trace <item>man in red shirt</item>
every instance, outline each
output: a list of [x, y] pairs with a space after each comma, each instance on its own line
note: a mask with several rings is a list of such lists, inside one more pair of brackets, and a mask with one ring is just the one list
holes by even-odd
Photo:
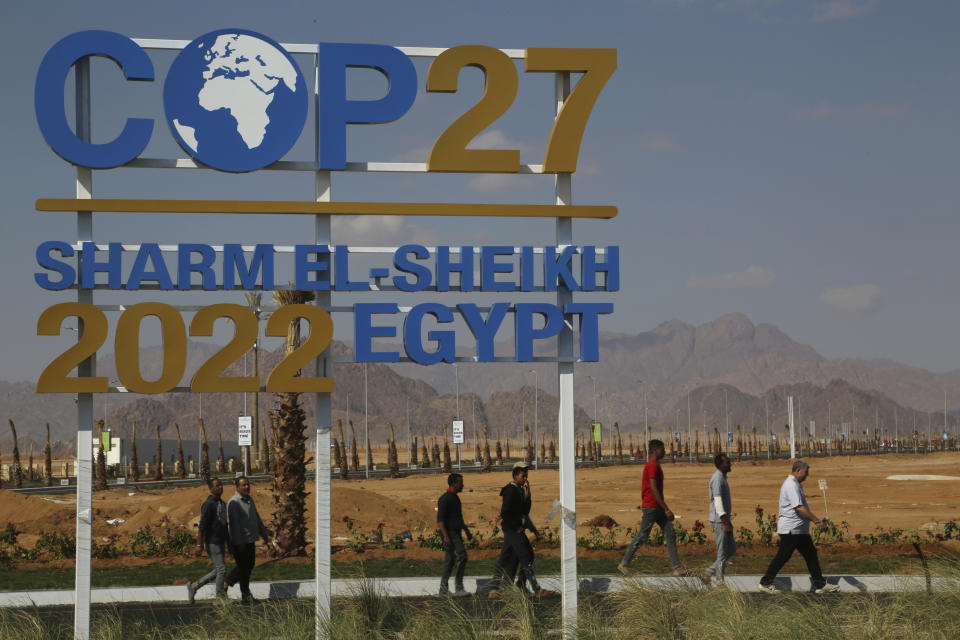
[[663, 442], [655, 439], [649, 442], [650, 459], [644, 466], [642, 477], [642, 510], [643, 514], [639, 529], [618, 566], [618, 570], [626, 576], [629, 572], [628, 566], [638, 547], [647, 540], [654, 524], [659, 525], [663, 531], [674, 577], [684, 575], [677, 551], [675, 531], [673, 525], [674, 515], [665, 502], [663, 487], [663, 472], [659, 461], [665, 456], [665, 447]]

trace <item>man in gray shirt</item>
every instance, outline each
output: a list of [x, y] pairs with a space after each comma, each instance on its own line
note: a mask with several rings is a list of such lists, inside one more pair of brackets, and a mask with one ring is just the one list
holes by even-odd
[[255, 563], [255, 544], [257, 539], [261, 538], [269, 545], [271, 533], [264, 525], [250, 496], [250, 482], [245, 476], [238, 476], [235, 481], [236, 493], [232, 496], [227, 505], [228, 525], [232, 550], [236, 565], [228, 577], [228, 585], [240, 584], [243, 603], [250, 603], [254, 601], [249, 586], [250, 577]]
[[827, 529], [826, 523], [813, 514], [807, 503], [802, 484], [807, 478], [809, 473], [809, 464], [801, 460], [796, 460], [793, 464], [791, 473], [785, 480], [780, 490], [777, 530], [779, 536], [778, 551], [761, 580], [758, 589], [763, 592], [772, 593], [779, 592], [773, 584], [777, 574], [790, 558], [795, 550], [799, 550], [805, 561], [810, 573], [812, 588], [816, 594], [838, 592], [839, 586], [835, 584], [828, 584], [822, 574], [817, 552], [809, 532], [809, 526], [811, 522], [823, 532]]
[[717, 470], [713, 474], [709, 482], [709, 520], [714, 532], [717, 548], [717, 557], [715, 562], [704, 570], [701, 575], [702, 579], [708, 583], [716, 576], [722, 582], [726, 564], [735, 553], [737, 548], [735, 542], [731, 518], [732, 511], [730, 489], [726, 477], [731, 469], [731, 462], [728, 456], [722, 453], [715, 456], [714, 462]]

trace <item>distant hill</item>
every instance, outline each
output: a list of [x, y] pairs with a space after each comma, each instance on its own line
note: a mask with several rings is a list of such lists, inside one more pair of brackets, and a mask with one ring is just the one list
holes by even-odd
[[[826, 359], [809, 346], [797, 343], [772, 324], [755, 325], [743, 314], [733, 313], [696, 327], [674, 319], [637, 335], [600, 334], [600, 362], [576, 365], [575, 402], [593, 412], [593, 383], [588, 376], [596, 377], [598, 413], [606, 421], [642, 410], [644, 390], [651, 411], [659, 415], [685, 395], [688, 389], [721, 384], [758, 396], [778, 386], [806, 383], [825, 388], [838, 378], [857, 388], [874, 390], [885, 395], [903, 407], [942, 412], [945, 388], [951, 409], [960, 407], [960, 370], [940, 374], [886, 360]], [[484, 398], [534, 381], [529, 369], [536, 368], [543, 389], [556, 393], [556, 366], [547, 364], [486, 363], [481, 365], [459, 364], [461, 389], [466, 388]], [[450, 390], [454, 383], [445, 367], [424, 367], [403, 363], [390, 366], [403, 375], [421, 378], [438, 389]]]
[[[764, 424], [767, 405], [772, 425], [783, 421], [786, 394], [797, 397], [801, 419], [825, 423], [828, 401], [834, 424], [855, 406], [859, 423], [907, 421], [912, 429], [914, 410], [920, 423], [942, 420], [944, 388], [952, 408], [960, 402], [960, 371], [939, 374], [885, 360], [825, 359], [810, 347], [794, 341], [772, 324], [755, 325], [743, 314], [729, 314], [697, 327], [675, 320], [636, 334], [602, 334], [600, 362], [577, 364], [575, 384], [576, 428], [583, 431], [595, 416], [608, 426], [617, 420], [625, 433], [642, 429], [645, 392], [649, 421], [655, 429], [670, 432], [687, 422], [687, 395], [690, 391], [692, 422], [725, 425], [722, 394], [725, 389], [732, 424]], [[407, 406], [412, 433], [436, 434], [456, 413], [456, 389], [459, 376], [460, 408], [470, 444], [475, 420], [478, 430], [489, 424], [491, 439], [498, 428], [506, 435], [522, 433], [522, 422], [534, 425], [533, 382], [539, 383], [539, 423], [544, 432], [557, 428], [556, 366], [548, 363], [461, 363], [455, 368], [443, 365], [428, 367], [408, 363], [367, 365], [368, 417], [372, 441], [383, 444], [391, 421], [401, 442], [407, 441]], [[95, 416], [106, 416], [108, 426], [125, 436], [136, 419], [139, 433], [151, 433], [158, 422], [165, 437], [174, 437], [173, 422], [179, 423], [186, 439], [196, 437], [200, 405], [200, 394], [176, 394], [152, 397], [111, 394], [95, 399]], [[44, 422], [50, 422], [53, 440], [75, 441], [75, 404], [69, 395], [37, 396], [31, 383], [0, 383], [0, 411], [16, 422], [20, 436], [42, 441]], [[364, 410], [364, 366], [356, 363], [333, 364], [336, 387], [332, 401], [334, 426], [341, 419], [349, 440], [348, 412], [362, 441]], [[203, 414], [209, 437], [236, 438], [236, 417], [243, 412], [243, 394], [203, 394]], [[219, 345], [191, 342], [185, 383]], [[159, 376], [159, 347], [145, 347], [140, 355], [145, 378]], [[260, 351], [261, 379], [279, 361], [280, 351]], [[268, 426], [266, 413], [274, 404], [273, 394], [260, 394], [261, 424]], [[97, 373], [113, 377], [112, 354], [101, 356]], [[336, 341], [331, 346], [335, 357], [349, 356], [351, 347]], [[310, 424], [313, 416], [313, 397], [303, 397]], [[0, 444], [6, 452], [10, 433], [0, 431]], [[242, 360], [227, 371], [234, 376], [242, 373]], [[546, 340], [537, 353], [549, 353], [553, 346]], [[252, 412], [252, 394], [247, 395], [247, 411]]]

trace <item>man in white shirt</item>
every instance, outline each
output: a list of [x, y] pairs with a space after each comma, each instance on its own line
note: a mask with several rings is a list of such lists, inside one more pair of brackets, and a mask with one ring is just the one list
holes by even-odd
[[714, 531], [717, 548], [717, 561], [702, 571], [701, 578], [708, 583], [715, 577], [722, 582], [726, 564], [735, 553], [737, 549], [733, 531], [731, 516], [732, 507], [730, 489], [726, 477], [731, 469], [731, 461], [727, 455], [721, 453], [716, 455], [714, 461], [716, 469], [709, 482], [708, 490], [709, 504], [709, 520]]
[[799, 550], [806, 562], [814, 592], [819, 594], [839, 591], [838, 585], [827, 583], [822, 574], [816, 549], [809, 532], [809, 522], [813, 523], [823, 531], [827, 529], [826, 523], [811, 512], [808, 505], [801, 485], [809, 476], [809, 465], [805, 461], [797, 460], [793, 464], [791, 474], [787, 476], [781, 487], [779, 502], [777, 529], [779, 536], [778, 552], [770, 564], [760, 582], [758, 589], [763, 592], [772, 593], [779, 591], [772, 585], [777, 574], [790, 558], [794, 550]]

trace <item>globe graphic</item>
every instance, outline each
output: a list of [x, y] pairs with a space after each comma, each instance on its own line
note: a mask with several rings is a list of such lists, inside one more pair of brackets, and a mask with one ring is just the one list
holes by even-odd
[[308, 108], [307, 90], [302, 73], [288, 53], [277, 43], [261, 34], [241, 29], [223, 29], [208, 33], [194, 40], [181, 51], [172, 63], [165, 81], [163, 93], [165, 115], [172, 133], [184, 150], [201, 163], [223, 171], [244, 172], [262, 168], [278, 160], [292, 148], [304, 127]]

